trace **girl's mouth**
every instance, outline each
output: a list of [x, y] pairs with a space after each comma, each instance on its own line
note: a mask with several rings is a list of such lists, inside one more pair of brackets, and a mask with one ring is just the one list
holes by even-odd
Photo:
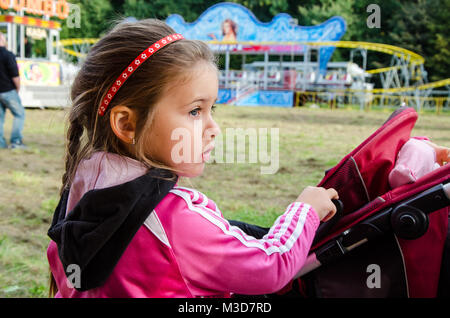
[[203, 162], [209, 161], [210, 157], [210, 154], [212, 150], [212, 149], [205, 152], [202, 154]]
[[203, 162], [209, 161], [210, 157], [210, 155], [215, 146], [213, 145], [215, 144], [211, 144], [210, 146], [205, 149], [207, 150], [203, 152], [202, 155]]

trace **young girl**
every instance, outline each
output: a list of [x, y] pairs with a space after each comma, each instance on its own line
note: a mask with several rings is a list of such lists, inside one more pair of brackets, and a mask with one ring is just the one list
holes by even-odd
[[[185, 39], [161, 21], [151, 19], [119, 24], [92, 48], [74, 82], [71, 94], [73, 102], [67, 136], [66, 166], [60, 200], [48, 233], [51, 239], [47, 254], [52, 276], [52, 289], [58, 297], [197, 297], [206, 296], [227, 297], [233, 294], [262, 294], [276, 292], [286, 285], [303, 266], [320, 220], [326, 221], [334, 215], [335, 209], [331, 199], [339, 197], [334, 189], [307, 187], [286, 209], [264, 236], [257, 238], [230, 224], [213, 201], [198, 191], [176, 185], [179, 176], [194, 177], [202, 173], [220, 129], [212, 117], [212, 108], [218, 93], [218, 72], [213, 55], [205, 43]], [[177, 141], [171, 139], [174, 131], [182, 131], [189, 147], [183, 149], [183, 155], [191, 154], [191, 160], [178, 160]], [[201, 128], [201, 138], [195, 138], [197, 127]]]

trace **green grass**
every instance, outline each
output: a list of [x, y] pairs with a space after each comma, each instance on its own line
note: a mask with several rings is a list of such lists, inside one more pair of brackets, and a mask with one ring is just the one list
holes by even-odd
[[[227, 218], [239, 220], [268, 227], [301, 192], [307, 185], [316, 185], [321, 179], [325, 170], [332, 167], [345, 155], [376, 130], [389, 116], [388, 112], [381, 111], [361, 112], [357, 110], [332, 110], [326, 109], [219, 106], [214, 116], [224, 133], [226, 128], [279, 128], [279, 167], [277, 173], [263, 176], [260, 170], [262, 163], [212, 163], [207, 165], [202, 176], [190, 180], [182, 179], [179, 184], [198, 189], [214, 200]], [[0, 150], [0, 297], [47, 297], [48, 269], [46, 250], [49, 240], [46, 234], [51, 221], [53, 211], [59, 200], [58, 193], [63, 172], [64, 138], [66, 110], [27, 110], [24, 134], [29, 150]], [[435, 143], [450, 146], [450, 116], [423, 113], [420, 117], [413, 132], [414, 135], [425, 135], [431, 137]], [[5, 133], [8, 138], [11, 128], [12, 118], [9, 112], [6, 118]]]

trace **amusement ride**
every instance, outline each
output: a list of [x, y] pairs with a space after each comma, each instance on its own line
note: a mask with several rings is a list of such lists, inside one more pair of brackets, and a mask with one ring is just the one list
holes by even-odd
[[[412, 51], [388, 44], [341, 40], [346, 30], [345, 20], [341, 17], [334, 17], [316, 26], [299, 26], [294, 18], [285, 13], [278, 14], [268, 23], [260, 22], [249, 9], [239, 4], [225, 2], [214, 5], [206, 10], [195, 22], [187, 23], [180, 15], [174, 14], [166, 18], [166, 23], [187, 38], [205, 41], [215, 53], [221, 57], [220, 83], [218, 103], [240, 106], [266, 106], [289, 107], [301, 106], [318, 107], [338, 107], [351, 105], [361, 108], [411, 106], [419, 110], [431, 109], [438, 112], [450, 110], [450, 78], [429, 83], [423, 57]], [[99, 39], [59, 39], [60, 24], [52, 21], [26, 17], [23, 10], [17, 15], [0, 15], [0, 30], [8, 35], [8, 48], [17, 55], [22, 77], [26, 87], [24, 94], [36, 87], [42, 86], [67, 88], [90, 49]], [[26, 40], [29, 36], [45, 40], [46, 53], [40, 57], [26, 56]], [[390, 55], [390, 64], [383, 68], [367, 69], [370, 51]], [[335, 49], [349, 49], [349, 60], [344, 62], [330, 61]], [[239, 56], [240, 68], [231, 67], [232, 56]], [[59, 9], [59, 18], [66, 18]], [[27, 106], [41, 106], [31, 103]]]

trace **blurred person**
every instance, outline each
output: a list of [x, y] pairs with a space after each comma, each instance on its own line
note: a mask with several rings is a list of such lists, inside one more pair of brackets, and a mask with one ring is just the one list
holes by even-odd
[[32, 44], [28, 37], [25, 37], [24, 44], [25, 42], [25, 57], [27, 58], [31, 58], [32, 56]]
[[0, 148], [8, 148], [8, 146], [4, 137], [4, 131], [3, 129], [6, 110], [9, 109], [14, 117], [13, 125], [10, 138], [10, 143], [9, 148], [14, 149], [17, 148], [27, 148], [23, 143], [22, 129], [23, 130], [25, 118], [25, 110], [22, 104], [18, 93], [20, 89], [20, 77], [15, 55], [6, 49], [6, 40], [3, 34], [0, 31]]

